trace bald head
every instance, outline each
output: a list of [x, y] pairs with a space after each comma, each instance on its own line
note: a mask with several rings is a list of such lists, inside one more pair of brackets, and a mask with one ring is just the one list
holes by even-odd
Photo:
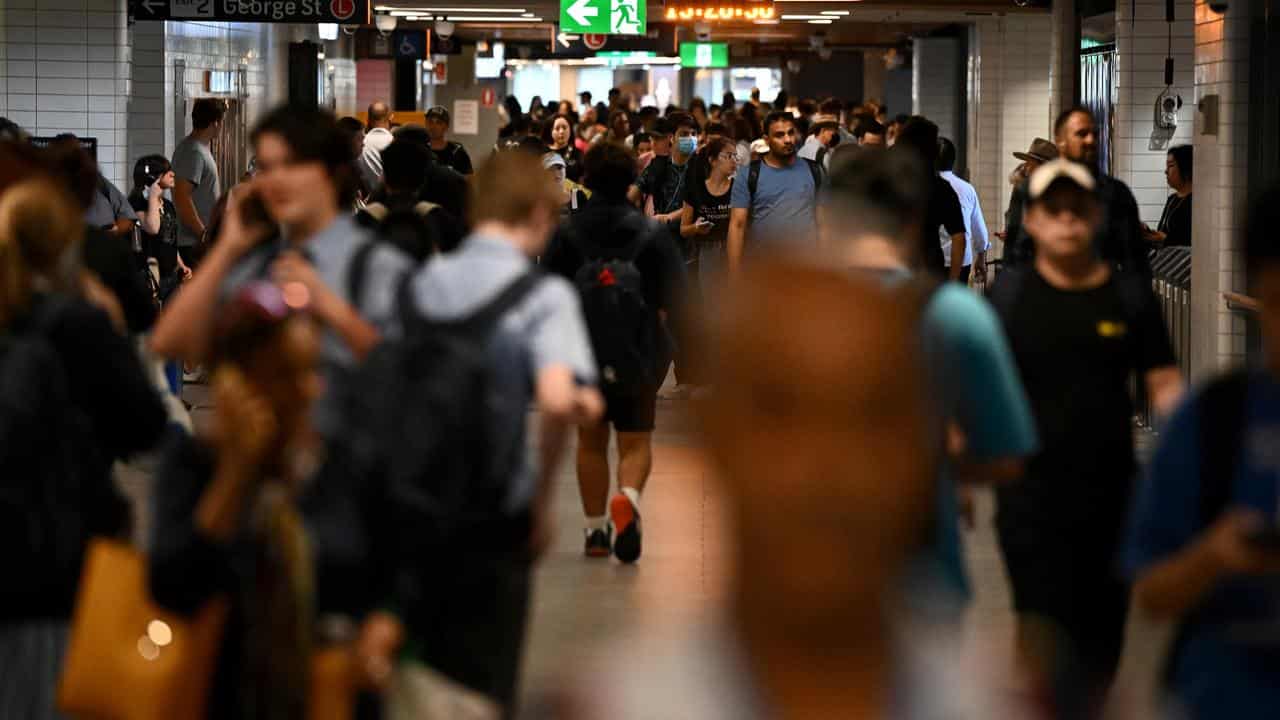
[[387, 103], [380, 101], [374, 101], [368, 108], [368, 126], [371, 128], [375, 127], [390, 128], [391, 110]]
[[723, 472], [739, 556], [736, 595], [759, 616], [785, 616], [794, 633], [819, 638], [855, 606], [875, 602], [906, 556], [918, 547], [931, 495], [933, 450], [914, 317], [907, 304], [874, 281], [860, 282], [839, 273], [796, 265], [773, 264], [747, 269], [723, 315], [716, 391], [703, 411], [708, 448]]

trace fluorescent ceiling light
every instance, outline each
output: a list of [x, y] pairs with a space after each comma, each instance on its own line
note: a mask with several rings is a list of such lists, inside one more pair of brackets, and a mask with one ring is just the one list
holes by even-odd
[[402, 13], [409, 12], [419, 14], [436, 13], [434, 14], [458, 12], [459, 13], [481, 13], [518, 14], [527, 12], [526, 8], [475, 8], [453, 7], [444, 8], [430, 7], [414, 7], [410, 8], [401, 8], [396, 11]]
[[521, 17], [526, 18], [532, 18], [536, 16], [532, 13], [525, 13], [521, 15]]
[[818, 19], [816, 20], [808, 20], [807, 22], [810, 24], [818, 24], [823, 25], [832, 24], [834, 20], [826, 19]]
[[822, 20], [831, 21], [831, 17], [815, 14], [784, 14], [780, 16], [780, 20]]
[[851, 13], [846, 10], [839, 10], [837, 11], [821, 11], [821, 15], [836, 16], [847, 16]]
[[487, 16], [448, 16], [447, 20], [453, 22], [482, 22], [505, 23], [519, 22], [520, 23], [529, 23], [542, 22], [541, 17], [509, 17]]
[[417, 15], [407, 15], [406, 17], [405, 15], [405, 20], [411, 22], [417, 21], [419, 19]]

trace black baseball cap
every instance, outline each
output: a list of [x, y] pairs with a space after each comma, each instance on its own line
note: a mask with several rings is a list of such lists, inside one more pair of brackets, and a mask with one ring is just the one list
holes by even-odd
[[439, 120], [447, 125], [450, 124], [450, 116], [448, 111], [445, 107], [437, 105], [427, 110], [425, 114], [425, 120]]

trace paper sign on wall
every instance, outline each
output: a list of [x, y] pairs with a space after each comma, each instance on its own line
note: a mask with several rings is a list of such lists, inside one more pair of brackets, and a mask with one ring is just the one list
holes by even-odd
[[454, 100], [451, 128], [454, 134], [463, 135], [479, 135], [479, 100]]

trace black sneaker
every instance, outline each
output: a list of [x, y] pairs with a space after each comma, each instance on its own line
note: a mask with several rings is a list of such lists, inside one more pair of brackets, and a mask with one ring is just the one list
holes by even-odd
[[611, 546], [609, 532], [607, 528], [605, 529], [589, 529], [585, 531], [585, 546], [584, 553], [587, 557], [596, 558], [607, 558], [611, 553]]
[[612, 498], [609, 507], [610, 515], [615, 531], [613, 552], [619, 561], [625, 563], [634, 563], [639, 559], [642, 549], [641, 517], [639, 511], [626, 495], [619, 493]]

